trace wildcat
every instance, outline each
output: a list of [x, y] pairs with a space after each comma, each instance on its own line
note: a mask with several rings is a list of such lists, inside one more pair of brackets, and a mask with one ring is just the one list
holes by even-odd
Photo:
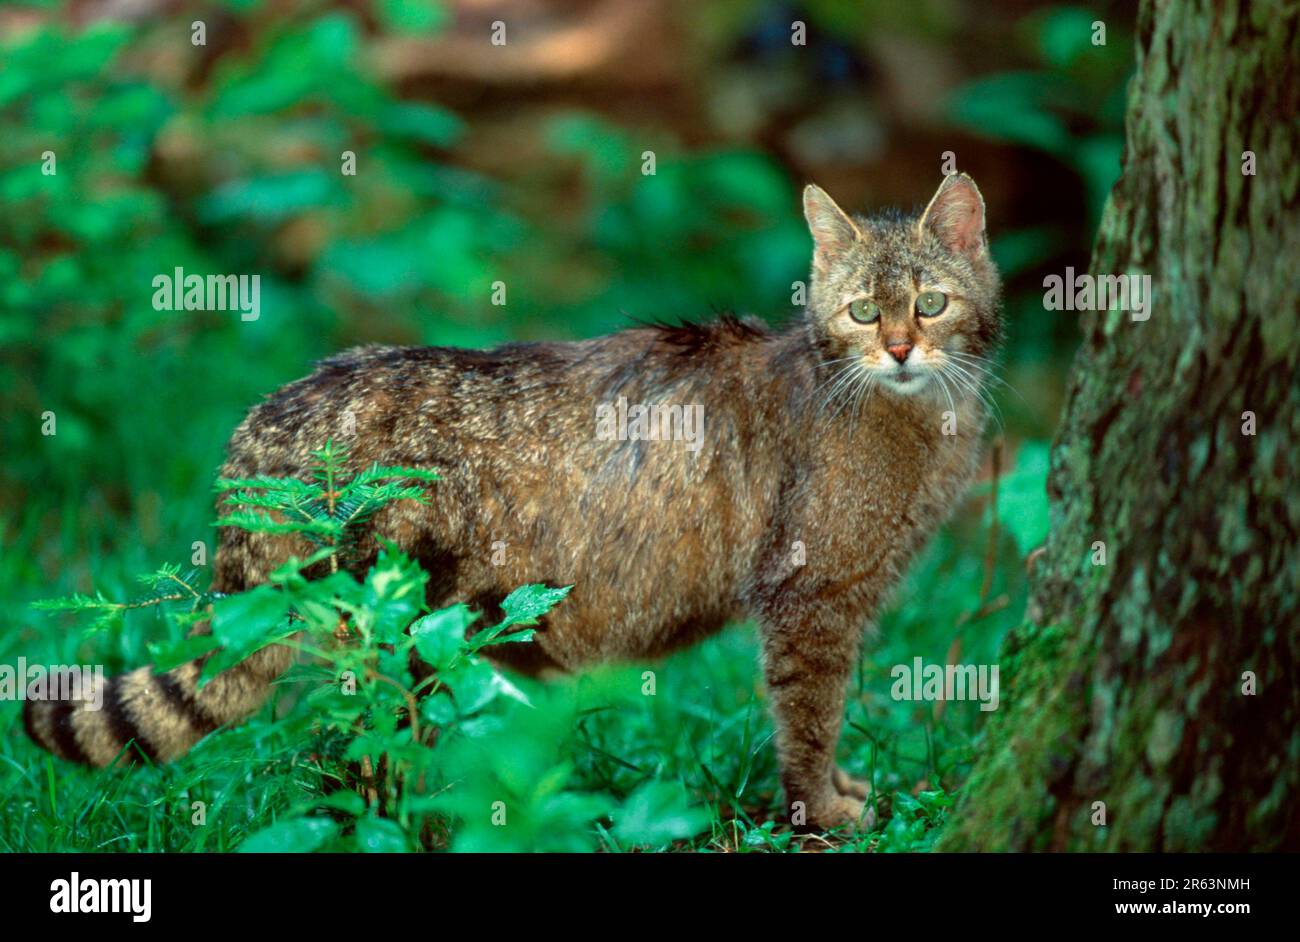
[[[804, 313], [782, 332], [729, 316], [714, 324], [642, 327], [580, 342], [515, 344], [484, 352], [443, 348], [362, 347], [321, 362], [310, 376], [287, 385], [253, 408], [231, 438], [222, 477], [307, 476], [313, 450], [331, 438], [349, 445], [355, 462], [440, 469], [428, 504], [391, 503], [373, 519], [361, 567], [372, 562], [380, 534], [420, 561], [430, 574], [427, 603], [434, 608], [462, 600], [488, 612], [521, 583], [573, 584], [570, 596], [544, 619], [532, 643], [498, 646], [506, 666], [535, 674], [574, 670], [600, 661], [649, 659], [691, 643], [748, 614], [757, 621], [783, 785], [793, 822], [811, 827], [869, 826], [868, 789], [835, 764], [848, 680], [866, 631], [911, 558], [955, 506], [976, 471], [986, 416], [981, 386], [1000, 336], [999, 278], [986, 244], [984, 200], [969, 176], [946, 176], [922, 214], [851, 217], [816, 185], [804, 190], [804, 212], [814, 243], [809, 298]], [[108, 681], [101, 712], [77, 702], [26, 701], [25, 725], [33, 740], [62, 757], [101, 765], [111, 762], [129, 741], [163, 762], [180, 756], [205, 734], [253, 713], [292, 658], [286, 646], [264, 648], [197, 691], [198, 661], [162, 673], [145, 667]], [[307, 555], [297, 538], [224, 528], [214, 563], [213, 591], [235, 593], [261, 583], [289, 554]], [[597, 415], [618, 401], [703, 408], [702, 439], [689, 449], [676, 441], [596, 434]], [[494, 541], [507, 544], [503, 565], [492, 559]]]

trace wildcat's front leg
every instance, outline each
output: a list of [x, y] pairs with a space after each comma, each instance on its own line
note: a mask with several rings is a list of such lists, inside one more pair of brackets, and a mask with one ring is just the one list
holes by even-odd
[[859, 653], [861, 631], [819, 619], [813, 610], [763, 618], [762, 632], [764, 672], [776, 726], [776, 742], [787, 811], [793, 825], [801, 829], [830, 829], [846, 825], [865, 830], [873, 824], [873, 814], [859, 798], [844, 794], [836, 786], [835, 750], [840, 736], [848, 682]]

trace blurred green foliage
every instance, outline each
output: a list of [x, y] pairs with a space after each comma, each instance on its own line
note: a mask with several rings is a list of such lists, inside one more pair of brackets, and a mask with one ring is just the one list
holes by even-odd
[[[964, 84], [950, 96], [945, 106], [952, 125], [982, 138], [1044, 154], [1069, 171], [1073, 186], [1081, 189], [1086, 221], [1082, 231], [1058, 224], [1039, 224], [994, 233], [990, 246], [1009, 287], [1005, 303], [1009, 345], [1020, 362], [1042, 362], [1060, 355], [1064, 329], [1073, 335], [1073, 324], [1044, 316], [1040, 280], [1042, 269], [1059, 270], [1064, 263], [1084, 267], [1108, 194], [1120, 174], [1128, 78], [1133, 68], [1133, 36], [1127, 25], [1118, 17], [1078, 6], [1062, 5], [1035, 10], [1021, 20], [1012, 40], [1036, 68], [993, 72]], [[1069, 202], [1075, 194], [1057, 189], [1044, 193], [1044, 201], [1058, 208]]]
[[[45, 497], [100, 490], [121, 509], [140, 491], [194, 492], [218, 458], [223, 429], [256, 397], [304, 371], [312, 359], [366, 336], [477, 345], [538, 332], [578, 336], [670, 312], [707, 310], [711, 302], [765, 311], [789, 305], [789, 284], [805, 267], [806, 243], [783, 172], [754, 152], [665, 154], [654, 177], [641, 176], [639, 149], [626, 134], [586, 114], [557, 115], [544, 142], [551, 158], [582, 176], [585, 203], [545, 230], [526, 220], [501, 184], [439, 158], [465, 131], [461, 117], [431, 104], [400, 101], [359, 67], [357, 24], [349, 14], [329, 13], [303, 23], [286, 16], [264, 23], [253, 48], [222, 57], [207, 88], [157, 87], [127, 65], [132, 47], [185, 39], [180, 22], [152, 29], [102, 24], [72, 35], [43, 30], [10, 48], [0, 90], [0, 193], [12, 217], [0, 240], [2, 295], [0, 394], [7, 443], [6, 484], [23, 488], [39, 481]], [[258, 273], [262, 276], [263, 318], [246, 326], [220, 313], [181, 315], [150, 308], [150, 279], [177, 266], [197, 273]], [[57, 416], [58, 436], [42, 441], [38, 417], [47, 409]], [[488, 303], [496, 280], [509, 286], [507, 305]], [[341, 153], [356, 153], [357, 176], [341, 174]], [[45, 176], [39, 155], [52, 151], [57, 173]]]
[[1125, 79], [1132, 69], [1132, 40], [1119, 24], [1098, 19], [1098, 13], [1081, 7], [1065, 6], [1045, 9], [1021, 20], [1018, 40], [1041, 66], [1033, 70], [997, 73], [967, 83], [949, 101], [949, 114], [955, 125], [1002, 141], [1042, 151], [1073, 169], [1084, 183], [1091, 228], [1099, 222], [1103, 205], [1120, 171], [1126, 98]]

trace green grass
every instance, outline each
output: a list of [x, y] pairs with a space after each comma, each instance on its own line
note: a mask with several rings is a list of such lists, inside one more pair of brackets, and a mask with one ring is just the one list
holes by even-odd
[[[499, 743], [546, 740], [568, 775], [563, 791], [646, 817], [639, 842], [620, 840], [607, 815], [571, 819], [578, 845], [612, 851], [635, 849], [746, 851], [927, 849], [940, 832], [949, 798], [960, 786], [973, 756], [981, 715], [975, 702], [949, 703], [937, 718], [934, 704], [893, 701], [889, 668], [918, 656], [942, 664], [959, 634], [961, 663], [995, 663], [998, 642], [1023, 611], [1025, 590], [1017, 550], [1008, 537], [999, 547], [990, 598], [1007, 595], [1005, 608], [960, 627], [965, 614], [978, 609], [988, 534], [975, 500], [920, 559], [867, 647], [851, 692], [839, 757], [843, 767], [874, 782], [881, 799], [877, 828], [852, 840], [792, 835], [782, 816], [771, 725], [757, 664], [755, 628], [745, 623], [657, 664], [609, 668], [547, 686], [517, 681], [536, 701], [554, 707], [554, 713], [502, 728]], [[212, 734], [182, 760], [168, 766], [90, 771], [50, 757], [25, 740], [18, 704], [6, 704], [0, 712], [0, 851], [228, 851], [276, 821], [320, 805], [331, 784], [310, 710], [288, 708], [304, 690], [305, 668], [282, 683], [273, 702], [248, 724]], [[5, 613], [23, 628], [0, 633], [0, 663], [13, 663], [20, 654], [36, 662], [103, 663], [110, 673], [149, 661], [145, 645], [172, 631], [165, 619], [134, 613], [118, 628], [90, 636], [9, 601]], [[150, 567], [129, 531], [119, 530], [119, 547], [96, 567], [95, 585], [110, 594]], [[29, 578], [42, 553], [33, 530], [9, 527], [22, 541], [0, 561], [0, 582], [8, 588]], [[641, 790], [650, 782], [684, 787], [685, 800], [660, 807]], [[60, 530], [59, 541], [112, 540], [92, 528], [78, 535]], [[76, 567], [53, 580], [45, 595], [79, 581]], [[643, 695], [644, 670], [655, 671], [655, 695]], [[508, 828], [494, 837], [493, 849], [511, 848]], [[193, 824], [195, 801], [206, 805], [206, 824]], [[520, 849], [535, 846], [523, 824]], [[654, 838], [688, 829], [691, 837]]]

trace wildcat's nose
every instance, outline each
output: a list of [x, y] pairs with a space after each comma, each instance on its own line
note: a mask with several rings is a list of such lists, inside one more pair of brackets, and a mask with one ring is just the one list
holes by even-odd
[[897, 362], [901, 364], [905, 363], [912, 348], [913, 344], [905, 340], [893, 341], [886, 344], [886, 351], [895, 358]]

